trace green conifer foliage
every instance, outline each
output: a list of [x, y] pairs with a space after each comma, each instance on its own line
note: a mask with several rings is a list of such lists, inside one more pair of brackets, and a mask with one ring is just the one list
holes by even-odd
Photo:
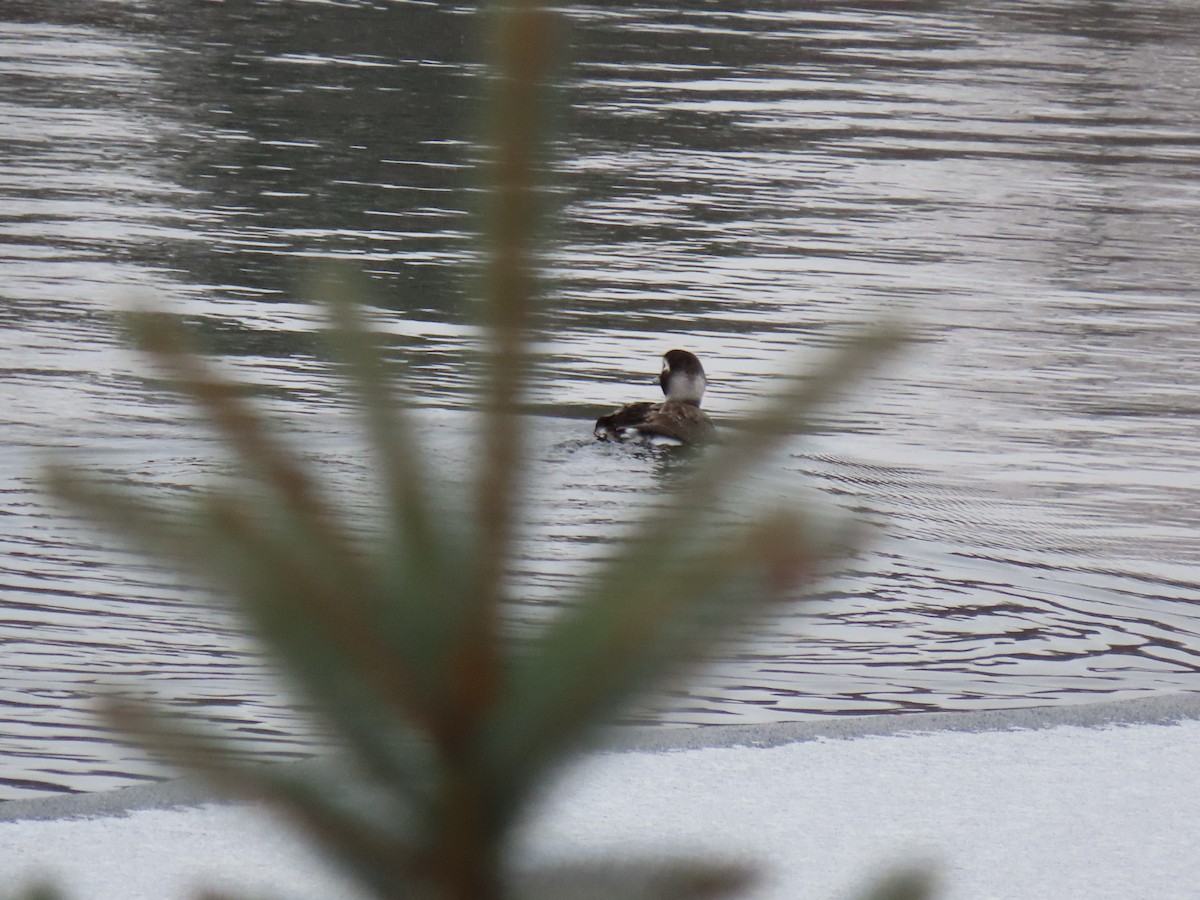
[[[380, 897], [479, 900], [503, 897], [704, 897], [721, 895], [745, 882], [743, 871], [709, 862], [626, 869], [619, 885], [610, 870], [586, 876], [515, 877], [505, 862], [506, 841], [536, 787], [571, 754], [588, 745], [612, 714], [704, 654], [730, 627], [776, 600], [793, 598], [853, 543], [852, 533], [818, 524], [791, 504], [731, 517], [727, 493], [782, 441], [804, 429], [812, 411], [897, 342], [896, 332], [883, 328], [852, 341], [820, 370], [781, 380], [782, 391], [693, 464], [682, 481], [601, 568], [579, 579], [579, 588], [536, 636], [519, 641], [504, 632], [505, 572], [511, 558], [526, 455], [516, 409], [530, 370], [528, 342], [536, 292], [534, 249], [539, 203], [535, 172], [543, 156], [542, 111], [556, 48], [556, 16], [540, 2], [516, 0], [492, 8], [494, 83], [485, 178], [483, 311], [487, 350], [478, 424], [481, 440], [467, 523], [449, 516], [430, 488], [433, 463], [391, 381], [388, 364], [363, 320], [350, 280], [332, 276], [319, 293], [339, 295], [328, 304], [332, 331], [375, 458], [374, 472], [389, 515], [383, 532], [365, 540], [351, 528], [356, 513], [340, 505], [238, 385], [227, 381], [190, 343], [176, 318], [160, 311], [131, 314], [126, 323], [139, 345], [201, 413], [237, 460], [242, 485], [213, 489], [184, 507], [168, 507], [67, 465], [49, 470], [52, 490], [149, 554], [202, 576], [235, 603], [250, 628], [345, 748], [337, 779], [302, 766], [249, 764], [224, 738], [146, 702], [109, 699], [105, 712], [124, 732], [159, 754], [241, 795], [266, 798], [315, 839], [369, 891]], [[909, 878], [903, 897], [920, 895]]]

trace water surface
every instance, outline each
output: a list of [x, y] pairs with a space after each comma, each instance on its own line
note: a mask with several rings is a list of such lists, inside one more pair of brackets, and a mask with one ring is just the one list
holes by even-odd
[[[707, 406], [719, 423], [734, 420], [800, 359], [814, 362], [861, 323], [896, 315], [914, 324], [915, 345], [775, 459], [763, 484], [797, 483], [798, 497], [865, 518], [875, 538], [811, 600], [782, 608], [689, 688], [668, 693], [631, 718], [685, 724], [1067, 703], [1200, 688], [1200, 408], [1194, 385], [1200, 354], [1194, 285], [1200, 282], [1200, 12], [1189, 3], [848, 3], [803, 10], [748, 0], [682, 11], [632, 2], [573, 6], [553, 184], [562, 211], [548, 259], [548, 307], [538, 336], [539, 375], [530, 397], [529, 453], [539, 472], [515, 583], [519, 619], [548, 615], [662, 487], [662, 461], [591, 441], [591, 419], [615, 403], [653, 397], [659, 355], [674, 345], [696, 350], [710, 371]], [[375, 283], [376, 320], [424, 415], [433, 454], [465, 473], [477, 342], [470, 288], [473, 139], [480, 73], [472, 14], [443, 4], [202, 6], [179, 13], [121, 0], [104, 4], [10, 2], [0, 27], [0, 435], [0, 797], [107, 788], [156, 771], [106, 735], [88, 710], [103, 684], [145, 690], [287, 755], [308, 752], [281, 687], [265, 673], [234, 622], [167, 574], [112, 546], [50, 504], [36, 485], [37, 462], [55, 447], [167, 495], [205, 483], [221, 468], [210, 444], [121, 342], [110, 314], [147, 296], [177, 308], [348, 491], [364, 490], [364, 465], [334, 368], [319, 347], [320, 314], [303, 296], [305, 264], [327, 258], [354, 260]]]

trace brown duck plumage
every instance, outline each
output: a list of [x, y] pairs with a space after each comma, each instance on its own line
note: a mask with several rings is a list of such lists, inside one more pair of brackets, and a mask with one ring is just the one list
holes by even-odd
[[659, 381], [667, 399], [658, 403], [638, 402], [627, 405], [596, 421], [594, 433], [600, 440], [666, 442], [694, 445], [706, 442], [715, 435], [715, 429], [710, 419], [699, 407], [707, 383], [702, 365], [695, 355], [687, 351], [675, 349], [664, 355], [664, 365]]

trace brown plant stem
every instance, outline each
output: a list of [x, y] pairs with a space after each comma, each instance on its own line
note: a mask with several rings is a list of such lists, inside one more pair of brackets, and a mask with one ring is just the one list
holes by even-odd
[[475, 757], [479, 731], [502, 688], [503, 663], [499, 630], [500, 603], [512, 541], [514, 504], [523, 452], [517, 408], [528, 370], [528, 330], [535, 283], [533, 252], [538, 200], [533, 172], [538, 155], [539, 96], [551, 57], [552, 15], [541, 0], [501, 0], [493, 6], [493, 72], [496, 80], [490, 110], [489, 160], [485, 169], [488, 197], [484, 234], [487, 353], [483, 399], [482, 466], [477, 496], [478, 526], [475, 572], [461, 640], [448, 660], [451, 705], [460, 727], [436, 738], [444, 761], [444, 818], [434, 835], [432, 879], [443, 900], [491, 900], [500, 896], [499, 858], [503, 819], [493, 807], [496, 794], [483, 783], [485, 769]]
[[490, 341], [484, 391], [483, 460], [478, 496], [479, 528], [475, 589], [466, 632], [451, 675], [465, 720], [476, 721], [492, 703], [498, 675], [497, 622], [505, 565], [512, 538], [512, 511], [523, 448], [516, 414], [527, 370], [527, 335], [534, 284], [532, 254], [537, 208], [534, 174], [537, 147], [538, 94], [550, 59], [551, 15], [539, 0], [509, 0], [496, 5], [495, 90], [489, 114], [493, 124], [487, 173], [489, 196], [485, 234], [485, 283], [488, 334]]

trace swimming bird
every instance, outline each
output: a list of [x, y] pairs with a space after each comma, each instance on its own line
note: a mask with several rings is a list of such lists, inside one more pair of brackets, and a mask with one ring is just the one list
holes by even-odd
[[700, 409], [700, 402], [706, 389], [707, 379], [699, 359], [692, 352], [674, 348], [665, 354], [659, 382], [666, 398], [661, 403], [634, 402], [596, 420], [594, 434], [599, 440], [640, 441], [657, 444], [680, 445], [702, 444], [715, 436], [715, 428], [708, 416]]

